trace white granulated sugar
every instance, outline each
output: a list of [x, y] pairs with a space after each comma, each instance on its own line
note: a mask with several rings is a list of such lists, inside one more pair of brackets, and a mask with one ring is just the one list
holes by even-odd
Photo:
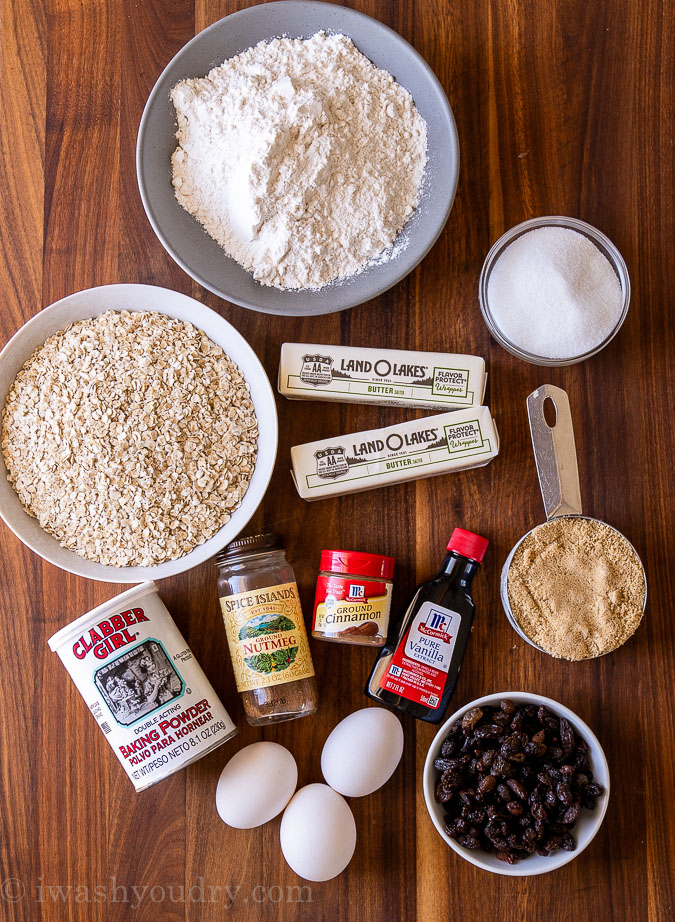
[[494, 265], [488, 283], [488, 300], [493, 319], [503, 335], [518, 347], [534, 355], [554, 359], [572, 358], [584, 354], [601, 344], [614, 329], [621, 315], [623, 300], [620, 282], [610, 262], [592, 242], [581, 233], [562, 227], [542, 227], [523, 234], [505, 249]]
[[391, 246], [418, 204], [426, 160], [427, 128], [409, 93], [387, 72], [374, 66], [346, 36], [319, 32], [307, 40], [283, 38], [260, 43], [213, 69], [205, 78], [181, 80], [170, 93], [177, 113], [179, 145], [172, 156], [173, 183], [178, 201], [231, 256], [263, 284], [283, 289], [315, 289], [357, 273]]

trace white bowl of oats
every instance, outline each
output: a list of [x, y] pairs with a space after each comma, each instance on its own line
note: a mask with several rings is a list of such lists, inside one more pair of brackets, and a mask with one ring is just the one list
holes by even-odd
[[171, 576], [204, 562], [237, 536], [255, 512], [269, 484], [276, 456], [278, 429], [274, 395], [262, 364], [244, 338], [213, 310], [176, 291], [141, 284], [117, 284], [80, 291], [50, 305], [26, 323], [0, 352], [1, 451], [0, 456], [0, 516], [19, 539], [44, 559], [65, 570], [96, 580], [128, 583]]

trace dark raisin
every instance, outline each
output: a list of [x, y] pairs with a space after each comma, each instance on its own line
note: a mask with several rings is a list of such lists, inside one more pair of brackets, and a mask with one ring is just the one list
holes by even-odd
[[521, 749], [521, 734], [516, 731], [505, 739], [500, 748], [500, 752], [504, 757], [508, 758]]
[[557, 783], [556, 792], [557, 797], [564, 805], [568, 806], [572, 801], [572, 794], [568, 783], [564, 782]]
[[494, 775], [507, 775], [511, 769], [511, 763], [499, 753], [497, 753], [494, 758], [491, 767], [491, 773]]
[[454, 739], [448, 738], [443, 743], [441, 749], [441, 756], [445, 758], [449, 757], [453, 752], [456, 746], [456, 743]]
[[569, 721], [562, 716], [559, 721], [560, 733], [560, 739], [563, 749], [570, 752], [574, 746], [574, 731]]
[[516, 711], [516, 706], [512, 700], [508, 699], [504, 699], [500, 701], [500, 707], [503, 712], [508, 715], [512, 714]]
[[493, 845], [497, 851], [503, 850], [507, 848], [507, 843], [506, 839], [502, 837], [496, 836], [489, 840]]
[[542, 821], [547, 819], [547, 813], [546, 809], [544, 805], [540, 803], [534, 803], [531, 807], [531, 812], [533, 816], [537, 819]]
[[512, 720], [510, 725], [512, 730], [521, 730], [523, 726], [525, 718], [524, 712], [520, 708], [515, 714]]
[[518, 816], [522, 815], [524, 811], [524, 806], [519, 800], [513, 800], [507, 803], [507, 809], [511, 815]]
[[493, 760], [495, 753], [495, 749], [487, 749], [481, 754], [480, 761], [481, 767], [484, 769], [489, 767]]
[[451, 791], [446, 788], [439, 782], [436, 786], [435, 793], [435, 798], [437, 802], [441, 803], [445, 803], [451, 799], [453, 795]]
[[515, 857], [512, 851], [508, 851], [499, 849], [496, 853], [496, 857], [500, 860], [506, 863], [511, 865], [515, 863]]
[[569, 851], [572, 851], [576, 849], [576, 841], [573, 835], [569, 832], [564, 832], [562, 839], [562, 848]]
[[502, 732], [499, 727], [493, 724], [488, 724], [476, 728], [474, 736], [477, 741], [483, 741], [491, 739], [498, 739]]
[[475, 850], [480, 848], [480, 843], [478, 838], [473, 836], [465, 835], [457, 836], [457, 842], [464, 847], [469, 848], [467, 849]]
[[561, 818], [562, 822], [567, 825], [573, 824], [576, 820], [579, 814], [580, 810], [580, 805], [577, 803], [573, 803], [567, 808]]
[[545, 785], [539, 784], [529, 793], [528, 801], [532, 807], [532, 805], [542, 802], [545, 792]]
[[508, 779], [506, 783], [516, 796], [522, 800], [524, 800], [528, 797], [527, 791], [524, 787], [518, 780], [512, 778]]
[[476, 726], [483, 716], [483, 711], [479, 708], [472, 708], [463, 715], [462, 722], [462, 731], [472, 730]]
[[497, 785], [496, 790], [498, 795], [503, 801], [508, 802], [511, 798], [511, 792], [505, 784], [501, 783]]
[[485, 794], [490, 792], [495, 788], [496, 782], [495, 776], [491, 775], [486, 775], [478, 782], [477, 789], [481, 794]]
[[451, 789], [460, 786], [463, 782], [462, 776], [454, 769], [449, 769], [442, 774], [441, 779], [441, 783], [446, 787]]
[[523, 748], [526, 754], [537, 758], [541, 758], [545, 754], [547, 749], [546, 745], [542, 743], [538, 743], [531, 741]]

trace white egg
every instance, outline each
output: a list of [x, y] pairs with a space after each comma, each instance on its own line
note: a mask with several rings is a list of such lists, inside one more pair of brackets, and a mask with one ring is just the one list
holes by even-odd
[[302, 788], [296, 793], [286, 808], [281, 822], [280, 833], [281, 848], [286, 862], [302, 878], [313, 881], [325, 881], [337, 876], [346, 868], [354, 852], [356, 841], [356, 827], [352, 812], [345, 800], [329, 786], [319, 783], [313, 783]]
[[218, 781], [216, 793], [216, 806], [221, 819], [227, 824], [236, 828], [253, 828], [268, 822], [282, 811], [293, 795], [297, 784], [298, 772], [294, 757], [286, 748], [276, 743], [263, 741], [251, 744], [237, 752], [224, 767]]
[[321, 767], [324, 778], [329, 785], [344, 796], [353, 797], [365, 796], [380, 788], [391, 776], [399, 763], [403, 752], [404, 736], [400, 721], [391, 711], [375, 707], [369, 707], [354, 712], [341, 721], [332, 731], [323, 748], [321, 759]]

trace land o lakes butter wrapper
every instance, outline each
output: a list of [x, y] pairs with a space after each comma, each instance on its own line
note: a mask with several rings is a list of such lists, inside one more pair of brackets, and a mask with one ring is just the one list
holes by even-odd
[[392, 405], [443, 410], [482, 405], [487, 379], [484, 359], [477, 356], [358, 347], [295, 343], [283, 343], [281, 350], [278, 383], [278, 392], [290, 399], [329, 401], [382, 405]]
[[379, 429], [355, 433], [296, 446], [291, 449], [292, 474], [299, 496], [309, 501], [372, 489], [392, 484], [487, 465], [499, 452], [499, 437], [488, 407], [476, 407], [432, 416]]

